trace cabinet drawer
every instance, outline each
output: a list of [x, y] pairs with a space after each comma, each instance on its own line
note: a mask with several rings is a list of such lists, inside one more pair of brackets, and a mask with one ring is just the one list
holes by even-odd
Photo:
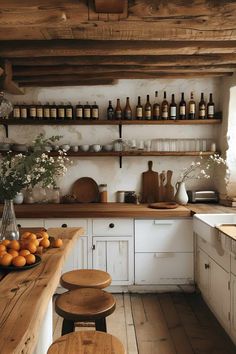
[[132, 236], [133, 234], [133, 219], [108, 218], [100, 218], [98, 219], [93, 219], [92, 224], [93, 235], [96, 236]]
[[166, 220], [135, 220], [135, 252], [193, 252], [193, 239], [192, 220]]
[[87, 235], [88, 233], [88, 219], [84, 219], [76, 218], [75, 219], [67, 218], [59, 219], [45, 219], [45, 228], [56, 227], [82, 227], [84, 228], [84, 232], [83, 236]]
[[45, 227], [44, 224], [44, 219], [25, 219], [17, 218], [17, 225], [20, 227], [24, 227], [22, 228], [27, 227], [27, 228], [34, 227]]
[[193, 279], [193, 253], [175, 253], [170, 252], [168, 253], [135, 253], [135, 284], [187, 284], [192, 283]]

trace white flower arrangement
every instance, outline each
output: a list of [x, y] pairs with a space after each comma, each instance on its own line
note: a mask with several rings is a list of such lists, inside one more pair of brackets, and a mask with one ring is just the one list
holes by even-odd
[[60, 139], [60, 136], [53, 136], [47, 140], [41, 133], [33, 142], [32, 151], [26, 155], [20, 154], [16, 155], [10, 151], [7, 155], [3, 157], [0, 163], [0, 199], [13, 199], [22, 189], [36, 186], [40, 183], [44, 187], [56, 187], [56, 180], [58, 176], [63, 176], [67, 170], [66, 165], [70, 162], [64, 151], [60, 150], [58, 156], [53, 157], [44, 152], [44, 148], [46, 144], [55, 142]]
[[217, 154], [211, 154], [206, 160], [201, 154], [200, 159], [200, 160], [195, 162], [195, 161], [191, 162], [190, 166], [183, 169], [180, 175], [179, 174], [178, 182], [184, 182], [191, 179], [200, 179], [202, 178], [209, 179], [211, 170], [214, 165], [226, 165], [226, 161], [221, 157]]

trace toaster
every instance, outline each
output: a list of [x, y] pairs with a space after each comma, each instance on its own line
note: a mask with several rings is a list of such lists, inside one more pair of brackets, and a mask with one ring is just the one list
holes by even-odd
[[195, 203], [200, 202], [198, 203], [207, 202], [211, 202], [213, 203], [218, 202], [218, 197], [219, 199], [218, 193], [217, 191], [211, 190], [202, 190], [196, 191], [188, 190], [187, 193], [189, 198], [189, 202]]

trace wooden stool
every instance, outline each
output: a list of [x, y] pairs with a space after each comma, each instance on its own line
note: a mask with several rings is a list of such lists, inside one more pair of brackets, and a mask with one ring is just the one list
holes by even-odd
[[47, 354], [70, 354], [87, 353], [110, 354], [125, 354], [125, 350], [122, 344], [116, 337], [109, 334], [97, 331], [82, 331], [80, 332], [76, 332], [65, 335], [57, 339], [48, 349]]
[[88, 288], [82, 288], [80, 289], [72, 290], [62, 294], [58, 296], [55, 302], [55, 310], [57, 314], [63, 317], [62, 334], [63, 335], [74, 331], [74, 326], [76, 322], [95, 322], [95, 329], [106, 333], [106, 317], [115, 311], [116, 303], [113, 295], [107, 292], [100, 289]]
[[108, 287], [111, 283], [112, 280], [110, 274], [104, 271], [93, 269], [83, 269], [79, 270], [75, 270], [64, 273], [61, 277], [60, 280], [61, 285], [65, 288], [69, 290], [72, 290], [80, 288], [95, 288], [102, 289]]

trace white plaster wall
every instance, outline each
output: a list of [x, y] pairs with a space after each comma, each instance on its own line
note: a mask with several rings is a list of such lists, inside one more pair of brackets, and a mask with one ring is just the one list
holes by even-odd
[[[91, 103], [95, 100], [100, 106], [100, 118], [105, 117], [108, 100], [112, 100], [114, 107], [117, 97], [121, 99], [122, 106], [124, 106], [126, 96], [130, 96], [133, 113], [137, 102], [137, 96], [141, 96], [143, 104], [146, 100], [146, 94], [150, 94], [152, 104], [154, 97], [154, 92], [158, 89], [160, 102], [163, 96], [163, 91], [167, 91], [169, 102], [172, 93], [175, 93], [177, 102], [179, 101], [181, 92], [185, 92], [186, 102], [189, 98], [190, 91], [194, 91], [197, 104], [201, 92], [205, 93], [207, 99], [212, 91], [217, 111], [222, 109], [219, 102], [219, 88], [222, 83], [221, 79], [209, 79], [169, 80], [119, 80], [116, 85], [79, 87], [41, 88], [28, 88], [25, 96], [8, 96], [14, 103], [49, 102], [70, 102], [75, 105], [79, 100], [84, 104], [87, 100]], [[189, 157], [129, 157], [123, 158], [123, 168], [119, 169], [119, 160], [115, 157], [85, 157], [83, 158], [73, 158], [74, 163], [60, 183], [62, 194], [69, 193], [73, 182], [80, 177], [87, 176], [94, 178], [98, 184], [108, 183], [109, 201], [115, 201], [115, 194], [117, 190], [131, 190], [140, 191], [141, 181], [141, 173], [147, 170], [147, 163], [150, 158], [153, 162], [153, 169], [159, 172], [170, 169], [174, 171], [173, 182], [174, 185], [180, 172], [183, 167], [189, 166], [193, 158]], [[9, 139], [22, 143], [30, 143], [36, 135], [42, 132], [47, 136], [56, 135], [63, 135], [61, 142], [73, 145], [79, 145], [85, 143], [91, 144], [96, 142], [102, 144], [110, 142], [119, 137], [118, 126], [92, 126], [92, 121], [90, 126], [55, 126], [9, 126]], [[157, 125], [159, 126], [123, 126], [123, 139], [143, 139], [168, 138], [211, 138], [219, 143], [219, 136], [220, 126], [209, 125], [203, 126], [199, 125], [173, 126]], [[186, 188], [214, 188], [214, 180], [207, 180], [189, 181]], [[4, 140], [5, 132], [1, 127], [0, 139]]]

